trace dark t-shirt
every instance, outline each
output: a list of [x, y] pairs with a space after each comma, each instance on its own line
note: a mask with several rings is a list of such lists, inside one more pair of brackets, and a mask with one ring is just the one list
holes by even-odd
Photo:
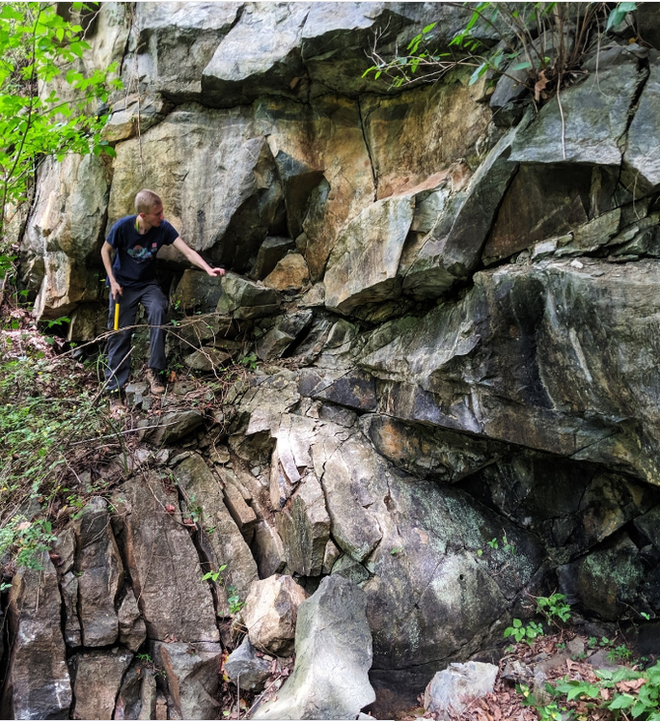
[[178, 231], [164, 219], [159, 227], [151, 227], [146, 234], [140, 235], [136, 229], [135, 224], [137, 216], [133, 215], [122, 218], [113, 225], [106, 239], [109, 245], [116, 250], [112, 265], [114, 275], [118, 283], [122, 286], [136, 286], [145, 285], [156, 281], [156, 255], [161, 246], [172, 244], [179, 236]]

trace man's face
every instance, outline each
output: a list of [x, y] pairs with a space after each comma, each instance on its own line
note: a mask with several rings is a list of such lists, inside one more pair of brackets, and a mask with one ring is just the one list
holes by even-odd
[[161, 223], [164, 218], [163, 207], [161, 204], [150, 209], [149, 212], [140, 214], [142, 218], [149, 226], [154, 227], [158, 227]]

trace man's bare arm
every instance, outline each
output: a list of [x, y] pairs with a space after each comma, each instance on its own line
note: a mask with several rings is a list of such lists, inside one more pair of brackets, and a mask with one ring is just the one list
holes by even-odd
[[117, 282], [114, 275], [112, 267], [112, 254], [114, 249], [105, 241], [101, 250], [101, 256], [108, 278], [110, 285], [111, 297], [116, 298], [117, 294], [123, 295], [123, 288]]
[[196, 251], [189, 247], [181, 237], [179, 237], [174, 241], [173, 246], [178, 250], [195, 266], [203, 270], [209, 275], [213, 277], [221, 276], [225, 276], [225, 269], [218, 267], [214, 268], [209, 265]]

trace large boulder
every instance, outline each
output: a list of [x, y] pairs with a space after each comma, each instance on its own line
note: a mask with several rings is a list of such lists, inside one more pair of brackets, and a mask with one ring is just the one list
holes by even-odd
[[293, 673], [278, 692], [276, 699], [257, 708], [250, 718], [257, 719], [355, 719], [362, 708], [376, 700], [368, 675], [372, 660], [372, 641], [365, 611], [366, 601], [364, 593], [349, 581], [338, 576], [323, 578], [317, 591], [300, 606], [295, 638], [296, 660]]

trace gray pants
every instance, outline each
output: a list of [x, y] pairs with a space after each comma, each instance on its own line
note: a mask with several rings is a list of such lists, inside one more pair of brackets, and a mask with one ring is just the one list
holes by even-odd
[[[123, 388], [128, 382], [130, 371], [130, 357], [131, 341], [138, 305], [142, 304], [146, 311], [150, 328], [150, 350], [149, 367], [158, 370], [166, 370], [165, 331], [164, 326], [167, 321], [167, 298], [156, 283], [148, 285], [135, 288], [123, 287], [123, 295], [119, 297], [120, 310], [119, 315], [119, 330], [110, 335], [107, 342], [108, 367], [105, 374], [108, 381], [107, 390], [112, 391]], [[115, 299], [111, 297], [109, 306], [108, 329], [114, 329]]]

